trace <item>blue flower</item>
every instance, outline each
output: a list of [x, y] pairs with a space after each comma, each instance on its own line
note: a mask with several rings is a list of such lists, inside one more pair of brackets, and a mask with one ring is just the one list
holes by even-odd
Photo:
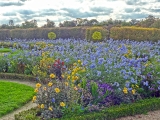
[[52, 98], [52, 102], [54, 103], [55, 102], [55, 98]]
[[148, 86], [148, 81], [146, 81], [144, 82], [143, 83], [144, 86]]
[[160, 86], [160, 80], [159, 80], [157, 82]]
[[90, 66], [91, 70], [92, 69], [96, 67], [96, 64], [92, 63]]
[[101, 76], [101, 71], [97, 71], [97, 76]]
[[128, 89], [130, 85], [130, 82], [126, 82], [125, 85]]

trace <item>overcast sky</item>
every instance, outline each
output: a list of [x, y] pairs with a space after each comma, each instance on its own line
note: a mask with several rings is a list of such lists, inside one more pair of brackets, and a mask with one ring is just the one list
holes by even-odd
[[57, 23], [62, 22], [66, 20], [74, 20], [77, 18], [86, 18], [90, 20], [90, 19], [94, 18], [98, 20], [98, 21], [102, 21], [106, 20], [110, 18], [115, 19], [122, 19], [126, 20], [135, 19], [143, 19], [147, 17], [148, 15], [152, 15], [156, 17], [160, 17], [160, 0], [0, 0], [0, 24], [7, 24], [10, 19], [14, 20], [15, 25], [16, 24], [20, 24], [26, 20], [31, 20], [36, 19], [38, 23], [38, 26], [41, 26], [46, 23], [46, 19], [49, 19], [53, 21], [57, 24]]

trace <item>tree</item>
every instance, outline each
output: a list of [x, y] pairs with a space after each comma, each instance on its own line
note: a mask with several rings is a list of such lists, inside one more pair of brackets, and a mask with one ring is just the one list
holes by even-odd
[[14, 25], [14, 21], [13, 20], [9, 20], [9, 26], [13, 27]]
[[54, 21], [52, 21], [48, 19], [47, 19], [46, 23], [47, 22], [44, 26], [41, 27], [48, 28], [55, 27], [55, 25]]
[[99, 22], [95, 19], [91, 19], [89, 22], [89, 24], [90, 26], [97, 25]]
[[22, 24], [22, 28], [36, 28], [37, 26], [37, 21], [35, 20], [27, 21], [27, 20], [23, 23]]
[[6, 24], [2, 24], [1, 27], [1, 29], [8, 29], [10, 27]]
[[76, 22], [74, 20], [72, 21], [64, 21], [62, 24], [63, 27], [75, 27], [76, 26]]

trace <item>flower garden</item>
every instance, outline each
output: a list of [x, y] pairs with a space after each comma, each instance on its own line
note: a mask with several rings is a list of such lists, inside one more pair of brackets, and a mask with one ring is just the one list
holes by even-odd
[[[32, 99], [33, 102], [37, 103], [37, 107], [27, 111], [25, 111], [14, 117], [20, 120], [29, 115], [33, 120], [37, 119], [74, 119], [79, 119], [83, 120], [90, 119], [109, 119], [109, 120], [124, 116], [132, 115], [145, 112], [152, 110], [160, 109], [160, 41], [156, 42], [141, 42], [125, 40], [115, 40], [111, 39], [100, 42], [95, 42], [84, 40], [67, 39], [45, 40], [25, 40], [15, 39], [12, 41], [1, 41], [0, 45], [3, 52], [0, 56], [0, 71], [4, 76], [10, 74], [20, 74], [26, 76], [31, 76], [35, 78], [37, 82], [34, 90], [35, 94]], [[4, 49], [8, 50], [8, 52], [4, 52]]]

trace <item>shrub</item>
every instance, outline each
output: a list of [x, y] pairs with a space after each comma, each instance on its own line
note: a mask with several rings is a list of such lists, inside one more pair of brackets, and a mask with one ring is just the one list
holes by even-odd
[[100, 41], [107, 39], [109, 34], [108, 30], [102, 27], [91, 27], [86, 29], [86, 34], [85, 39], [87, 40]]
[[55, 39], [56, 39], [56, 34], [53, 32], [49, 32], [48, 34], [48, 38], [52, 40]]
[[102, 39], [102, 35], [101, 32], [95, 31], [92, 35], [93, 40], [101, 40]]

